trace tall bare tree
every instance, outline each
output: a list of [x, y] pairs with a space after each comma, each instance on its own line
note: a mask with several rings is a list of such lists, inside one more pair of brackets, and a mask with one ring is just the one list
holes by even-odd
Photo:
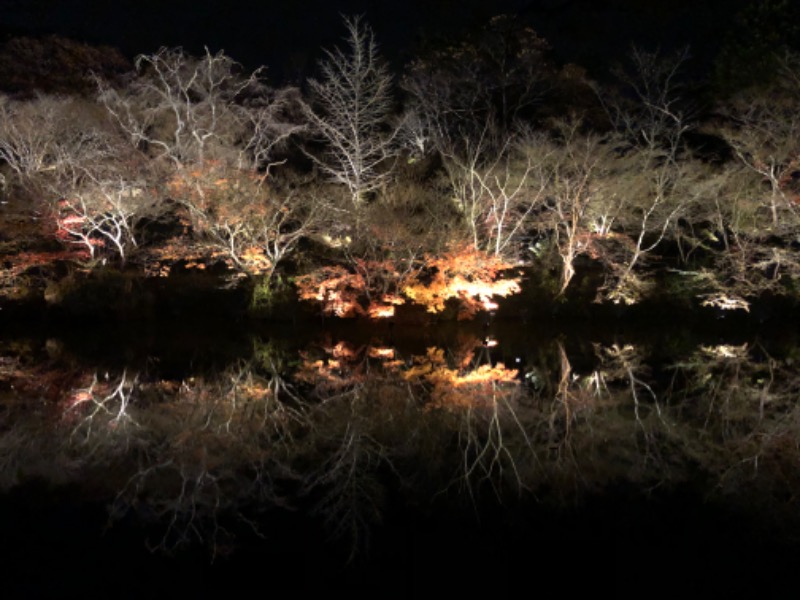
[[310, 79], [309, 83], [313, 96], [313, 107], [308, 107], [307, 114], [312, 124], [327, 146], [323, 154], [312, 157], [319, 167], [334, 181], [346, 185], [356, 206], [362, 203], [365, 195], [379, 188], [390, 174], [387, 162], [394, 155], [396, 131], [389, 123], [392, 102], [391, 89], [391, 77], [378, 52], [378, 48], [371, 28], [358, 16], [344, 19], [348, 34], [346, 51], [339, 48], [326, 52], [327, 58], [320, 63], [321, 79]]
[[636, 303], [644, 292], [644, 283], [635, 271], [662, 242], [670, 228], [685, 209], [697, 172], [685, 145], [685, 134], [693, 127], [680, 81], [680, 70], [689, 57], [688, 48], [670, 56], [633, 47], [629, 57], [629, 68], [616, 70], [620, 85], [618, 94], [601, 92], [599, 96], [616, 131], [615, 143], [618, 149], [617, 167], [625, 176], [615, 178], [624, 185], [609, 191], [618, 198], [618, 226], [631, 238], [629, 243], [619, 244], [607, 254], [607, 265], [611, 273], [603, 295], [616, 302]]
[[79, 99], [45, 95], [39, 95], [29, 100], [13, 99], [5, 95], [0, 95], [0, 158], [9, 168], [10, 179], [24, 188], [47, 189], [48, 195], [66, 195], [86, 172], [98, 172], [111, 160], [118, 158], [116, 139], [100, 120], [90, 104]]

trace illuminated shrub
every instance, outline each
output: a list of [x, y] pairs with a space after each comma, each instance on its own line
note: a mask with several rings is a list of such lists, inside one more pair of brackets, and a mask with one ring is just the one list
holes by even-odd
[[341, 266], [323, 267], [296, 279], [300, 299], [319, 303], [324, 313], [340, 317], [368, 316], [372, 318], [393, 317], [395, 306], [405, 304], [407, 300], [424, 307], [431, 313], [439, 313], [445, 310], [448, 300], [458, 301], [458, 319], [472, 319], [482, 310], [492, 311], [498, 307], [493, 297], [505, 297], [520, 292], [519, 277], [502, 279], [501, 274], [512, 267], [499, 258], [468, 246], [459, 247], [440, 256], [426, 256], [415, 269], [403, 268], [391, 260], [375, 261], [355, 260], [353, 271]]
[[458, 319], [472, 319], [481, 310], [491, 311], [499, 307], [492, 297], [505, 297], [520, 292], [519, 278], [500, 279], [502, 272], [508, 270], [512, 267], [498, 256], [486, 253], [465, 244], [440, 256], [427, 256], [425, 260], [425, 268], [403, 288], [403, 292], [411, 301], [426, 307], [428, 312], [434, 313], [443, 312], [448, 300], [455, 299], [459, 304]]

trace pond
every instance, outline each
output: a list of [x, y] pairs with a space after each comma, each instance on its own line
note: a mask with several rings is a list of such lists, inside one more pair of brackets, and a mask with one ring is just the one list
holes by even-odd
[[713, 593], [778, 591], [800, 557], [800, 420], [797, 328], [795, 321], [776, 319], [767, 324], [710, 317], [578, 321], [501, 319], [422, 326], [306, 320], [290, 324], [206, 320], [70, 326], [18, 323], [0, 333], [0, 528], [3, 532], [4, 579], [12, 589], [32, 591], [101, 590], [138, 596], [169, 584], [202, 592], [216, 588], [310, 589], [371, 588], [383, 591], [464, 590], [509, 591], [521, 584], [531, 590], [644, 589], [674, 585]]

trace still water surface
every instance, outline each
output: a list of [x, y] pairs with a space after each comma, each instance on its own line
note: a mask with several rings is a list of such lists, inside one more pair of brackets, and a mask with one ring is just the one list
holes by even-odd
[[132, 326], [7, 328], [0, 338], [0, 512], [7, 583], [23, 590], [103, 589], [136, 595], [165, 582], [199, 590], [243, 586], [276, 589], [359, 587], [412, 591], [438, 587], [508, 591], [523, 581], [533, 589], [594, 586], [636, 588], [677, 582], [710, 592], [778, 590], [797, 562], [800, 531], [800, 361], [795, 327], [702, 320], [652, 323], [575, 323], [506, 321], [423, 327], [324, 323], [284, 326], [198, 322], [189, 324], [140, 323]]

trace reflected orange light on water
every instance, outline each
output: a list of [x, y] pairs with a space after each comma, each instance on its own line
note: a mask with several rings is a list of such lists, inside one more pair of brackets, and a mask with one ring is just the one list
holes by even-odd
[[396, 352], [394, 348], [390, 347], [370, 347], [368, 351], [370, 358], [393, 359], [395, 358]]

